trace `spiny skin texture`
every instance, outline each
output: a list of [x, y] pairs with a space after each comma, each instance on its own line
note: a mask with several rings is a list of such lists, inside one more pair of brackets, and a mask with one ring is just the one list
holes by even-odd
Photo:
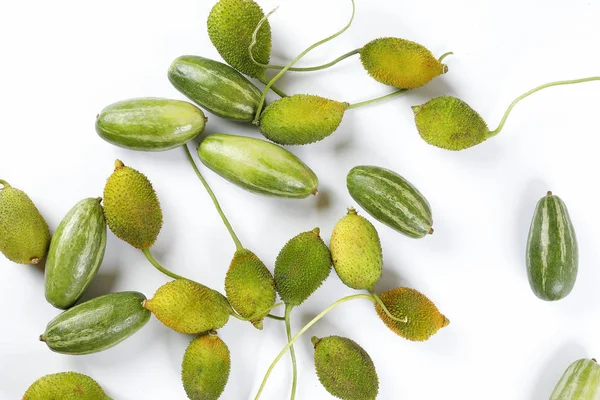
[[232, 260], [225, 279], [225, 289], [227, 297], [232, 307], [244, 318], [250, 318], [253, 323], [260, 323], [266, 314], [268, 314], [276, 299], [276, 292], [273, 277], [265, 265], [255, 254], [248, 250], [247, 249], [237, 250]]
[[315, 349], [314, 360], [317, 374], [321, 383], [331, 395], [344, 400], [373, 400], [377, 397], [379, 385], [378, 378], [373, 361], [365, 350], [355, 342], [347, 338], [336, 336], [331, 336], [322, 339], [312, 338]]
[[45, 257], [50, 243], [50, 232], [47, 224], [29, 197], [22, 191], [5, 184], [0, 191], [0, 251], [11, 261], [21, 264], [36, 264]]
[[349, 104], [327, 99], [319, 96], [298, 94], [279, 99], [267, 106], [261, 115], [260, 124], [261, 133], [268, 139], [276, 143], [284, 145], [303, 145], [312, 143], [322, 140], [332, 134], [339, 126]]
[[580, 359], [571, 364], [560, 379], [551, 395], [549, 400], [596, 400], [600, 399], [600, 368], [595, 359]]
[[231, 308], [226, 298], [218, 292], [198, 283], [184, 279], [178, 279], [167, 283], [159, 288], [152, 299], [146, 301], [143, 306], [149, 310], [166, 326], [178, 332], [186, 334], [198, 334], [221, 328], [227, 323], [231, 312]]
[[31, 385], [23, 396], [23, 400], [112, 400], [104, 392], [98, 383], [88, 376], [74, 372], [63, 372], [54, 374], [47, 375], [37, 380]]
[[331, 254], [328, 248], [320, 237], [318, 228], [312, 231], [302, 233], [289, 240], [281, 250], [276, 260], [274, 272], [275, 282], [280, 297], [287, 305], [298, 306], [320, 287], [325, 279], [329, 276], [332, 263]]
[[360, 57], [364, 67], [370, 75], [379, 82], [402, 89], [413, 89], [424, 85], [439, 75], [445, 74], [448, 70], [447, 66], [439, 62], [428, 49], [417, 43], [404, 39], [387, 37], [376, 39], [366, 44], [360, 51]]
[[378, 233], [373, 225], [366, 219], [358, 215], [355, 209], [350, 208], [347, 215], [340, 220], [334, 228], [330, 242], [330, 248], [334, 267], [338, 275], [344, 284], [354, 289], [360, 290], [372, 288], [381, 276], [383, 265], [382, 250]]
[[229, 377], [231, 366], [230, 353], [227, 346], [216, 334], [216, 332], [212, 332], [199, 336], [192, 341], [185, 352], [182, 364], [182, 380], [185, 391], [189, 399], [194, 400], [218, 400], [225, 388]]
[[578, 271], [578, 261], [579, 257], [577, 240], [573, 224], [571, 220], [565, 203], [558, 197], [549, 192], [547, 196], [543, 197], [537, 204], [531, 224], [526, 249], [526, 259], [527, 271], [530, 285], [535, 295], [539, 298], [546, 301], [554, 301], [562, 299], [569, 295], [575, 285]]
[[416, 290], [409, 288], [397, 288], [385, 292], [379, 295], [382, 301], [395, 318], [408, 318], [407, 323], [392, 320], [376, 302], [375, 308], [378, 314], [387, 327], [400, 336], [411, 341], [424, 341], [436, 333], [439, 329], [448, 325], [450, 321], [443, 315], [439, 311], [433, 302]]
[[481, 143], [490, 137], [489, 129], [482, 117], [465, 102], [457, 98], [449, 96], [441, 96], [433, 99], [422, 105], [413, 107], [417, 129], [422, 138], [428, 143], [437, 147], [449, 150], [457, 151], [469, 148]]
[[147, 177], [138, 171], [129, 167], [124, 166], [118, 159], [115, 164], [115, 170], [106, 183], [104, 190], [104, 210], [107, 223], [113, 233], [122, 240], [139, 249], [149, 248], [153, 245], [161, 229], [163, 220], [161, 208], [156, 193]]
[[[248, 50], [251, 43], [253, 33], [264, 15], [263, 11], [257, 3], [252, 0], [220, 0], [213, 8], [208, 18], [208, 33], [211, 41], [219, 53], [227, 63], [239, 71], [251, 77], [264, 80], [265, 68], [257, 65], [252, 61]], [[267, 19], [262, 25], [257, 34], [257, 41], [252, 53], [256, 61], [263, 64], [268, 64], [271, 50], [271, 32], [270, 25]]]

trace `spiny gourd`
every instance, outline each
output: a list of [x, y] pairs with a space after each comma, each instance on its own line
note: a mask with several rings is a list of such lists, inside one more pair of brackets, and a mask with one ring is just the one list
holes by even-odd
[[299, 94], [279, 99], [267, 106], [260, 117], [260, 132], [268, 139], [276, 143], [286, 145], [302, 145], [320, 141], [333, 133], [340, 125], [345, 112], [350, 107], [348, 103], [340, 102], [313, 95]]
[[338, 275], [344, 284], [354, 289], [360, 290], [364, 289], [371, 290], [382, 274], [383, 262], [382, 250], [378, 233], [373, 225], [366, 219], [358, 215], [354, 208], [349, 208], [347, 215], [340, 220], [334, 228], [330, 242], [330, 248], [334, 267]]
[[152, 299], [146, 300], [142, 305], [149, 310], [166, 326], [178, 332], [188, 334], [197, 334], [221, 328], [227, 323], [231, 312], [231, 307], [225, 297], [218, 292], [198, 283], [185, 279], [178, 279], [167, 283], [159, 288]]
[[[252, 41], [252, 35], [259, 23], [264, 18], [264, 13], [258, 4], [252, 0], [219, 0], [210, 12], [207, 23], [209, 38], [219, 53], [227, 63], [239, 71], [251, 77], [265, 81], [265, 68], [255, 64], [250, 56], [249, 47]], [[265, 64], [269, 62], [271, 50], [271, 31], [269, 23], [266, 19], [258, 31], [256, 44], [252, 51], [255, 60], [260, 63]]]
[[388, 310], [395, 318], [402, 319], [406, 319], [406, 322], [392, 320], [378, 303], [375, 304], [376, 311], [385, 325], [395, 333], [404, 338], [413, 341], [424, 341], [434, 334], [440, 329], [447, 326], [450, 322], [445, 316], [441, 314], [433, 302], [421, 293], [414, 289], [408, 288], [397, 288], [385, 292], [379, 295], [381, 300]]
[[11, 261], [21, 264], [38, 264], [46, 255], [50, 242], [50, 232], [46, 222], [30, 198], [22, 191], [11, 186], [5, 180], [0, 180], [0, 184], [4, 186], [0, 190], [0, 251]]
[[399, 38], [386, 37], [373, 40], [365, 45], [360, 51], [361, 62], [371, 77], [379, 82], [402, 89], [413, 89], [424, 85], [436, 77], [448, 72], [448, 67], [435, 58], [429, 50], [420, 44], [407, 40]]
[[262, 322], [265, 316], [270, 312], [270, 308], [274, 305], [276, 298], [275, 284], [272, 275], [265, 265], [255, 254], [248, 250], [244, 249], [236, 250], [225, 279], [225, 289], [228, 301], [231, 305], [241, 316], [250, 320], [257, 329], [262, 329]]
[[109, 177], [104, 189], [104, 211], [108, 226], [115, 235], [124, 241], [139, 249], [146, 249], [153, 245], [161, 229], [163, 220], [162, 211], [156, 193], [147, 177], [138, 171], [124, 165], [121, 161], [116, 160], [114, 173]]
[[64, 372], [47, 375], [35, 381], [27, 390], [23, 396], [23, 400], [111, 400], [96, 381], [86, 375], [74, 372]]
[[225, 388], [229, 377], [231, 366], [230, 352], [226, 344], [218, 337], [216, 332], [211, 331], [206, 334], [197, 337], [190, 343], [184, 354], [182, 365], [182, 380], [185, 391], [189, 399], [194, 400], [218, 400]]
[[350, 339], [337, 336], [330, 336], [322, 339], [313, 336], [312, 341], [315, 349], [314, 358], [316, 371], [320, 382], [331, 395], [344, 400], [372, 400], [377, 398], [379, 387], [378, 376], [372, 359], [362, 347]]
[[274, 274], [277, 290], [282, 300], [288, 305], [297, 306], [304, 302], [310, 295], [318, 289], [330, 273], [332, 264], [330, 251], [319, 235], [319, 227], [311, 231], [302, 233], [289, 240], [278, 254], [275, 264]]

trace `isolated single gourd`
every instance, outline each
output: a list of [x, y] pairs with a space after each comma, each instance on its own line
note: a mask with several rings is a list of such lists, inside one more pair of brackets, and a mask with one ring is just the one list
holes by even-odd
[[99, 384], [89, 376], [74, 372], [62, 372], [59, 373], [47, 375], [35, 381], [27, 390], [23, 396], [23, 400], [113, 400], [107, 396]]
[[333, 230], [330, 242], [330, 248], [334, 267], [342, 282], [351, 288], [359, 290], [366, 289], [370, 291], [381, 276], [383, 264], [382, 250], [378, 233], [373, 225], [366, 219], [358, 215], [355, 209], [349, 207], [347, 215], [338, 222]]
[[178, 332], [186, 334], [198, 334], [221, 328], [227, 323], [231, 312], [231, 307], [225, 297], [216, 291], [198, 283], [185, 279], [178, 279], [167, 283], [159, 288], [152, 299], [145, 301], [143, 306], [150, 311], [166, 326]]
[[428, 49], [417, 43], [404, 39], [387, 37], [373, 40], [365, 45], [360, 51], [360, 56], [363, 66], [372, 77], [379, 82], [402, 89], [413, 89], [424, 85], [439, 75], [445, 74], [448, 70], [447, 66], [438, 61]]
[[[251, 77], [265, 81], [265, 68], [255, 64], [250, 56], [249, 47], [252, 41], [252, 35], [259, 23], [265, 15], [259, 5], [254, 0], [219, 0], [212, 9], [209, 15], [207, 23], [209, 38], [219, 53], [228, 64], [239, 71]], [[258, 31], [256, 44], [252, 50], [253, 57], [258, 63], [268, 64], [271, 50], [271, 30], [268, 20], [265, 20]]]
[[600, 399], [600, 368], [595, 359], [580, 359], [571, 364], [560, 379], [548, 400], [596, 400]]
[[415, 289], [407, 288], [396, 288], [378, 295], [390, 313], [397, 319], [406, 319], [406, 322], [396, 321], [389, 317], [378, 303], [375, 304], [376, 311], [387, 327], [400, 336], [411, 341], [424, 341], [433, 335], [440, 329], [448, 325], [450, 321], [443, 315], [439, 311], [433, 302]]
[[138, 171], [124, 165], [121, 161], [116, 160], [114, 173], [109, 177], [104, 189], [104, 210], [107, 223], [113, 233], [122, 240], [139, 249], [146, 249], [153, 245], [162, 227], [162, 211], [156, 193], [147, 177]]
[[329, 276], [332, 264], [330, 251], [319, 235], [319, 228], [315, 228], [313, 231], [301, 233], [288, 241], [278, 254], [275, 264], [274, 274], [276, 287], [281, 298], [287, 305], [298, 306], [311, 296], [322, 284], [325, 279]]
[[0, 190], [0, 251], [11, 261], [21, 264], [37, 264], [45, 257], [50, 243], [50, 232], [46, 222], [32, 201], [24, 192], [9, 185], [6, 181], [0, 180], [3, 186]]
[[182, 380], [184, 388], [188, 398], [192, 400], [215, 400], [219, 399], [225, 388], [229, 377], [231, 366], [230, 352], [226, 344], [217, 336], [216, 332], [213, 331], [199, 336], [192, 341], [187, 348], [184, 355], [182, 365]]
[[572, 290], [576, 281], [578, 270], [578, 248], [576, 234], [566, 206], [560, 198], [550, 192], [537, 203], [531, 224], [527, 242], [526, 259], [527, 269], [530, 285], [536, 296], [542, 300], [551, 301], [559, 300], [567, 296]]
[[253, 121], [262, 95], [260, 90], [245, 77], [233, 68], [220, 62], [197, 56], [186, 55], [179, 57], [172, 63], [168, 73], [168, 77], [173, 86], [191, 100], [211, 113], [226, 119], [237, 121]]
[[263, 140], [240, 136], [221, 134], [213, 134], [203, 139], [198, 149], [198, 155], [203, 164], [230, 182], [251, 192], [267, 196], [289, 198], [304, 198], [318, 193], [318, 179], [314, 172], [296, 156], [283, 148]]
[[353, 199], [374, 218], [401, 233], [412, 238], [420, 238], [433, 233], [432, 225], [433, 221], [430, 205], [426, 199], [411, 183], [391, 170], [374, 166], [358, 166], [351, 169], [346, 180], [348, 190]]
[[46, 331], [39, 337], [52, 351], [64, 354], [89, 354], [105, 350], [114, 346], [131, 336], [145, 325], [152, 314], [141, 305], [146, 299], [143, 294], [136, 292], [119, 292], [98, 297], [80, 304], [60, 314], [47, 324]]
[[106, 246], [106, 223], [103, 210], [100, 204], [101, 198], [88, 198], [77, 203], [61, 221], [52, 238], [45, 268], [45, 294], [47, 301], [58, 308], [66, 309], [72, 306], [83, 294], [94, 278], [102, 262]]
[[266, 315], [270, 312], [270, 308], [274, 305], [276, 298], [275, 284], [271, 273], [260, 259], [255, 254], [246, 249], [236, 250], [225, 279], [225, 289], [228, 301], [231, 305], [241, 316], [250, 320], [257, 328], [262, 329], [262, 321]]
[[350, 104], [327, 99], [322, 97], [312, 95], [298, 94], [278, 99], [265, 108], [260, 118], [260, 132], [268, 139], [276, 143], [284, 145], [304, 145], [322, 140], [333, 133], [340, 125], [345, 112]]
[[137, 98], [118, 102], [110, 105], [101, 111], [96, 120], [96, 130], [100, 137], [112, 144], [125, 148], [144, 151], [164, 151], [178, 147], [193, 139], [204, 131], [206, 120], [204, 113], [197, 107], [189, 103], [183, 101], [160, 98]]
[[313, 336], [312, 341], [315, 349], [314, 358], [316, 371], [320, 382], [331, 395], [344, 400], [375, 400], [378, 394], [379, 386], [378, 377], [372, 359], [362, 347], [350, 339], [337, 336], [330, 336], [322, 339]]

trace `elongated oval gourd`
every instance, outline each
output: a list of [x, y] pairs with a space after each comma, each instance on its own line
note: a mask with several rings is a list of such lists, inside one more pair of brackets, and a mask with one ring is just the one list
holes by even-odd
[[145, 325], [152, 314], [142, 306], [146, 296], [138, 292], [118, 292], [98, 297], [80, 304], [62, 313], [49, 322], [44, 333], [39, 337], [52, 351], [64, 354], [80, 355], [98, 352], [111, 348], [131, 336]]
[[32, 201], [24, 192], [9, 185], [6, 181], [0, 180], [3, 186], [0, 190], [0, 250], [10, 261], [21, 264], [37, 264], [46, 256], [50, 241], [50, 232], [46, 222]]
[[548, 301], [560, 300], [568, 295], [572, 290], [575, 284], [578, 270], [578, 246], [574, 228], [566, 206], [560, 198], [548, 192], [547, 196], [541, 199], [537, 204], [531, 224], [527, 243], [526, 260], [528, 275], [531, 288], [538, 298]]
[[179, 57], [172, 63], [168, 73], [168, 77], [173, 86], [191, 100], [211, 113], [226, 119], [237, 121], [253, 121], [262, 95], [259, 89], [240, 73], [228, 65], [202, 57], [186, 55]]
[[375, 166], [357, 166], [350, 170], [347, 176], [347, 187], [352, 198], [372, 216], [379, 221], [401, 233], [412, 238], [421, 238], [433, 232], [432, 226], [433, 222], [430, 205], [423, 195], [408, 181], [391, 170]]
[[225, 388], [229, 377], [231, 366], [231, 359], [229, 350], [226, 344], [218, 337], [216, 332], [212, 331], [208, 333], [199, 336], [192, 341], [185, 352], [182, 364], [182, 380], [185, 391], [189, 399], [194, 400], [215, 400], [219, 399]]
[[379, 82], [402, 89], [413, 89], [424, 85], [436, 77], [448, 72], [448, 67], [437, 60], [428, 49], [417, 43], [399, 38], [386, 37], [373, 40], [365, 45], [360, 51], [360, 57], [364, 67], [371, 76]]
[[595, 359], [580, 359], [571, 364], [560, 379], [552, 393], [549, 400], [600, 400], [600, 368]]
[[106, 223], [103, 210], [100, 204], [101, 198], [88, 198], [79, 202], [68, 212], [59, 225], [52, 238], [45, 268], [45, 294], [47, 301], [58, 308], [66, 309], [72, 306], [83, 294], [94, 278], [103, 260], [106, 244]]
[[332, 134], [340, 125], [345, 112], [350, 104], [327, 99], [319, 96], [299, 94], [278, 99], [265, 108], [260, 119], [260, 132], [268, 139], [276, 143], [284, 145], [303, 145], [312, 143], [322, 140]]
[[313, 336], [312, 341], [315, 349], [314, 358], [316, 371], [320, 382], [331, 395], [344, 400], [373, 400], [377, 398], [379, 387], [379, 381], [373, 361], [367, 352], [359, 345], [350, 339], [337, 336], [331, 336], [320, 339]]
[[122, 101], [112, 104], [102, 110], [96, 121], [96, 130], [99, 136], [111, 144], [130, 149], [145, 151], [164, 151], [178, 147], [193, 139], [204, 131], [206, 120], [204, 113], [197, 107], [187, 102], [160, 98], [136, 98]]
[[198, 149], [198, 155], [203, 164], [230, 182], [254, 193], [273, 197], [294, 198], [304, 198], [317, 193], [318, 179], [314, 172], [296, 156], [279, 146], [262, 140], [240, 136], [221, 134], [212, 134], [203, 139]]
[[74, 372], [62, 372], [53, 374], [47, 375], [35, 381], [27, 390], [23, 396], [23, 400], [113, 400], [107, 396], [100, 385], [93, 379], [86, 375]]

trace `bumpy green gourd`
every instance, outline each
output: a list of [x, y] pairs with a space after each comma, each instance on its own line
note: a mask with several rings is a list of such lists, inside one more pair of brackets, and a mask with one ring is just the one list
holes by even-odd
[[370, 291], [381, 276], [383, 265], [382, 250], [378, 233], [373, 225], [366, 219], [358, 215], [355, 209], [349, 208], [346, 216], [339, 221], [334, 228], [330, 242], [330, 248], [334, 267], [342, 282], [348, 286], [357, 290], [366, 289]]
[[225, 279], [225, 289], [228, 301], [231, 305], [241, 316], [250, 320], [257, 328], [262, 329], [262, 321], [266, 315], [270, 312], [270, 308], [274, 305], [276, 298], [275, 284], [272, 275], [265, 265], [255, 254], [246, 249], [236, 250]]
[[319, 288], [330, 273], [332, 264], [330, 251], [319, 235], [319, 228], [315, 228], [313, 231], [301, 233], [288, 241], [278, 254], [275, 264], [274, 275], [277, 290], [282, 300], [288, 305], [297, 306], [302, 303]]
[[225, 388], [229, 377], [231, 366], [230, 352], [226, 344], [217, 336], [216, 332], [212, 331], [194, 339], [187, 348], [184, 355], [182, 365], [182, 380], [185, 391], [189, 399], [194, 400], [218, 400]]
[[50, 243], [50, 232], [46, 222], [30, 198], [21, 190], [11, 187], [6, 181], [0, 180], [3, 187], [0, 191], [0, 251], [11, 261], [22, 264], [37, 264], [45, 257]]
[[441, 314], [433, 302], [416, 290], [409, 288], [396, 288], [378, 295], [386, 307], [393, 316], [398, 319], [406, 319], [406, 322], [392, 320], [384, 311], [382, 307], [376, 302], [375, 308], [378, 314], [387, 327], [400, 336], [412, 341], [424, 341], [433, 335], [440, 329], [448, 325], [450, 322], [445, 316]]
[[[254, 0], [219, 0], [215, 5], [209, 15], [207, 23], [209, 38], [219, 53], [227, 63], [239, 71], [251, 77], [265, 81], [265, 68], [255, 64], [249, 54], [249, 47], [252, 41], [253, 32], [265, 15], [259, 5]], [[271, 50], [271, 32], [270, 25], [267, 19], [262, 25], [257, 34], [257, 40], [252, 53], [256, 61], [263, 64], [268, 64]]]
[[47, 375], [35, 381], [28, 389], [23, 396], [23, 400], [112, 400], [105, 393], [99, 384], [94, 380], [88, 376], [74, 372], [64, 372]]
[[45, 295], [48, 301], [57, 308], [68, 309], [81, 297], [96, 275], [104, 256], [106, 244], [106, 223], [103, 210], [100, 204], [102, 198], [88, 198], [77, 203], [61, 221], [52, 238], [45, 268]]
[[166, 326], [178, 332], [188, 334], [198, 334], [221, 328], [227, 323], [231, 312], [231, 307], [225, 297], [218, 292], [198, 283], [185, 279], [178, 279], [167, 283], [159, 288], [152, 299], [145, 301], [143, 306], [150, 311]]
[[361, 60], [369, 75], [379, 82], [402, 89], [413, 89], [424, 85], [439, 75], [445, 74], [448, 70], [447, 66], [438, 61], [428, 49], [417, 43], [405, 39], [388, 37], [376, 39], [366, 44], [360, 51]]
[[581, 359], [572, 363], [565, 372], [557, 384], [550, 397], [549, 400], [596, 400], [600, 399], [600, 368], [595, 359]]
[[114, 173], [109, 177], [104, 189], [104, 210], [107, 223], [113, 233], [122, 240], [139, 249], [149, 248], [153, 245], [161, 229], [163, 220], [160, 205], [156, 193], [147, 177], [138, 171], [124, 165], [121, 161], [116, 160]]
[[337, 129], [341, 122], [345, 112], [350, 104], [327, 99], [317, 96], [300, 94], [281, 98], [267, 106], [260, 117], [260, 132], [268, 139], [276, 143], [284, 145], [304, 145], [322, 140], [333, 133]]
[[344, 400], [375, 400], [378, 394], [379, 382], [375, 367], [371, 358], [365, 350], [355, 342], [347, 338], [336, 336], [331, 336], [321, 339], [313, 336], [312, 341], [315, 348], [314, 359], [316, 371], [320, 382], [331, 395]]

